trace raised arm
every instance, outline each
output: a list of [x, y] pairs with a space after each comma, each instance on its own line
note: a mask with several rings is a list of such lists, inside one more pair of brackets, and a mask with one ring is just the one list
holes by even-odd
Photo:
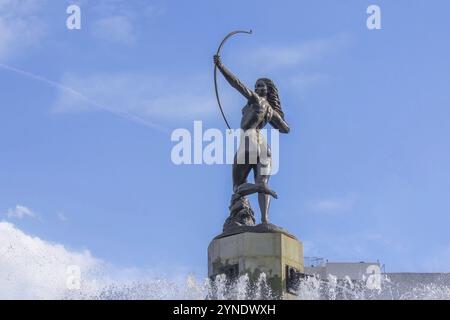
[[242, 94], [245, 98], [250, 99], [254, 98], [256, 95], [253, 91], [248, 88], [234, 75], [224, 66], [220, 58], [220, 56], [216, 55], [214, 57], [214, 62], [217, 67], [221, 72], [230, 85]]

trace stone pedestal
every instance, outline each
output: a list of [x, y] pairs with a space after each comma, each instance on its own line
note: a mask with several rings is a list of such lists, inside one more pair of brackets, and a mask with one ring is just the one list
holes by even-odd
[[279, 228], [265, 231], [260, 225], [255, 227], [248, 227], [241, 232], [236, 231], [235, 233], [223, 234], [215, 238], [210, 244], [208, 248], [208, 275], [211, 279], [220, 274], [226, 274], [228, 278], [232, 278], [242, 275], [247, 274], [251, 280], [256, 280], [261, 272], [266, 273], [267, 281], [277, 298], [287, 299], [295, 297], [287, 291], [287, 279], [289, 270], [295, 270], [300, 273], [303, 273], [303, 248], [302, 243], [293, 236]]

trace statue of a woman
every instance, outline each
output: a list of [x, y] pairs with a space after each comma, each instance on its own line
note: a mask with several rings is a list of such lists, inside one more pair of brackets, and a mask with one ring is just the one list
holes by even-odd
[[[270, 148], [260, 132], [268, 122], [282, 133], [288, 133], [290, 129], [284, 118], [284, 114], [282, 110], [277, 88], [271, 80], [266, 78], [261, 78], [256, 81], [254, 92], [248, 88], [223, 65], [220, 56], [214, 55], [214, 62], [229, 84], [233, 87], [247, 99], [247, 103], [242, 110], [241, 128], [245, 138], [241, 140], [240, 147], [234, 158], [233, 171], [233, 194], [230, 206], [230, 217], [225, 221], [224, 229], [235, 226], [251, 226], [255, 225], [254, 215], [246, 196], [258, 192], [258, 201], [261, 213], [261, 220], [263, 224], [268, 222], [268, 214], [271, 195], [277, 198], [276, 193], [268, 188], [268, 181], [270, 176], [271, 160]], [[252, 169], [254, 173], [255, 184], [247, 183], [247, 177]], [[253, 157], [257, 161], [251, 161]], [[256, 154], [252, 155], [253, 150]]]

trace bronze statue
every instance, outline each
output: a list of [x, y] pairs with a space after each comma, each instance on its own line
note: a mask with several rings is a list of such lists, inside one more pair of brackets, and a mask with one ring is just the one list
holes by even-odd
[[[277, 194], [268, 188], [268, 182], [270, 177], [271, 157], [270, 148], [260, 132], [269, 122], [276, 129], [283, 133], [288, 133], [290, 129], [284, 118], [284, 114], [282, 110], [277, 88], [271, 79], [261, 78], [256, 81], [254, 91], [248, 88], [224, 66], [219, 55], [220, 49], [226, 39], [231, 35], [242, 31], [231, 33], [224, 40], [214, 58], [215, 65], [232, 87], [247, 99], [247, 104], [242, 108], [241, 128], [245, 134], [238, 151], [235, 156], [233, 167], [233, 193], [230, 206], [230, 215], [224, 225], [224, 230], [238, 226], [255, 226], [255, 220], [254, 213], [246, 196], [258, 192], [258, 199], [261, 215], [262, 224], [268, 224], [268, 214], [270, 202], [270, 195], [277, 199]], [[247, 177], [253, 169], [255, 184], [247, 183]], [[251, 161], [251, 150], [256, 150], [256, 162]], [[243, 155], [244, 161], [241, 161], [239, 153]], [[265, 149], [266, 155], [262, 156]], [[224, 117], [228, 127], [228, 123]]]

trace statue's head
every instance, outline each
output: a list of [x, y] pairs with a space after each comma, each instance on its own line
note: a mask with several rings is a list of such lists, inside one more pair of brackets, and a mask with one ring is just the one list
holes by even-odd
[[263, 80], [265, 79], [258, 79], [255, 84], [255, 91], [258, 95], [258, 96], [262, 97], [266, 97], [268, 92], [268, 87], [266, 81]]
[[255, 91], [259, 96], [264, 97], [265, 97], [275, 111], [276, 110], [284, 119], [284, 114], [281, 109], [281, 103], [279, 97], [278, 90], [273, 81], [267, 78], [261, 78], [256, 81], [255, 86]]

